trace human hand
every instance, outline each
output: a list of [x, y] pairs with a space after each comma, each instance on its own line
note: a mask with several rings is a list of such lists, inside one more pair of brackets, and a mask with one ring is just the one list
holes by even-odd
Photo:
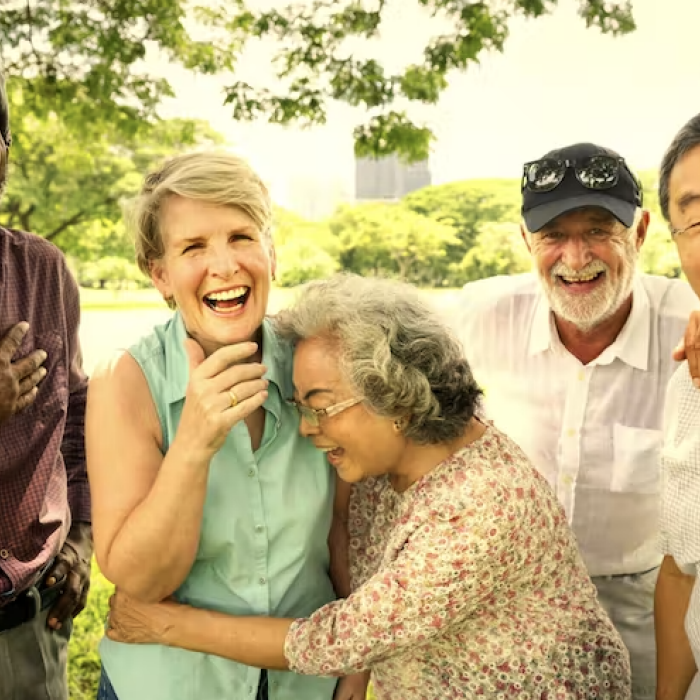
[[267, 397], [268, 381], [262, 378], [267, 368], [259, 363], [242, 361], [256, 353], [257, 343], [247, 342], [222, 347], [206, 358], [202, 349], [196, 341], [189, 338], [184, 341], [189, 361], [190, 377], [183, 412], [176, 439], [189, 450], [193, 450], [210, 458], [220, 449], [233, 425], [247, 417], [262, 406]]
[[696, 387], [700, 388], [700, 311], [693, 311], [690, 316], [689, 321], [684, 336], [674, 350], [672, 355], [674, 360], [679, 361], [688, 360], [688, 369]]
[[165, 644], [165, 634], [172, 624], [171, 616], [180, 608], [185, 607], [170, 599], [156, 603], [145, 603], [137, 600], [118, 590], [108, 599], [110, 608], [106, 636], [113, 641], [134, 644]]
[[53, 565], [44, 577], [43, 585], [48, 588], [63, 582], [62, 592], [50, 610], [48, 617], [48, 626], [55, 630], [60, 629], [63, 623], [70, 617], [76, 617], [85, 607], [90, 585], [90, 565], [92, 554], [92, 531], [90, 523], [73, 523], [66, 540]]
[[29, 323], [21, 322], [12, 327], [0, 341], [0, 424], [33, 403], [37, 394], [37, 385], [46, 374], [46, 369], [41, 366], [47, 356], [43, 350], [36, 350], [25, 357], [13, 362], [12, 358], [19, 347], [29, 327]]
[[370, 672], [366, 671], [346, 676], [340, 679], [336, 688], [333, 700], [365, 700], [367, 693], [367, 689], [370, 678]]

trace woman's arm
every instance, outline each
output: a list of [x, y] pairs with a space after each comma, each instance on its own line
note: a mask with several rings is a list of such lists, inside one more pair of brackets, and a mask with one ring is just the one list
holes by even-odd
[[346, 599], [333, 601], [315, 612], [307, 619], [239, 618], [169, 602], [153, 605], [138, 603], [118, 593], [113, 597], [108, 636], [114, 640], [130, 643], [159, 643], [217, 655], [253, 666], [281, 669], [288, 668], [309, 675], [342, 676], [370, 669], [373, 664], [417, 643], [423, 644], [437, 636], [493, 595], [494, 589], [520, 570], [518, 558], [528, 554], [508, 539], [507, 531], [514, 527], [504, 519], [490, 515], [480, 520], [478, 529], [473, 527], [473, 514], [462, 514], [452, 518], [423, 523], [411, 536], [392, 565], [379, 572]]
[[110, 599], [107, 635], [110, 639], [125, 643], [158, 644], [221, 656], [244, 664], [261, 668], [286, 670], [288, 666], [284, 653], [285, 639], [293, 620], [261, 617], [236, 617], [167, 600], [159, 603], [144, 603], [118, 590]]
[[662, 563], [657, 581], [655, 595], [655, 620], [657, 655], [657, 700], [683, 700], [697, 670], [693, 654], [685, 630], [684, 623], [695, 579], [681, 572], [672, 556], [666, 556]]
[[[86, 441], [88, 470], [92, 497], [94, 542], [97, 561], [105, 576], [122, 590], [143, 601], [159, 601], [174, 593], [189, 573], [197, 551], [211, 458], [217, 452], [231, 427], [262, 404], [266, 395], [261, 377], [264, 367], [256, 364], [228, 366], [250, 355], [251, 343], [223, 348], [205, 360], [200, 347], [188, 339], [191, 374], [179, 427], [167, 454], [163, 457], [160, 422], [145, 376], [133, 357], [125, 353], [95, 374], [90, 383], [86, 421]], [[238, 381], [248, 381], [237, 386], [240, 403], [232, 409], [227, 392]]]

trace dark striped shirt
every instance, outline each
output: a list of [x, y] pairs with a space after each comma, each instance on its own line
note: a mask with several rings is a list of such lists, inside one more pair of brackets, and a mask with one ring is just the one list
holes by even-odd
[[84, 445], [84, 425], [87, 379], [83, 371], [78, 332], [80, 311], [78, 288], [62, 254], [54, 245], [36, 235], [0, 228], [0, 338], [17, 322], [27, 321], [31, 326], [13, 360], [18, 360], [36, 349], [43, 349], [48, 355], [44, 365], [48, 373], [40, 383], [36, 400], [32, 405], [0, 424], [0, 607], [33, 584], [39, 573], [62, 546], [72, 522], [90, 522], [90, 505]]

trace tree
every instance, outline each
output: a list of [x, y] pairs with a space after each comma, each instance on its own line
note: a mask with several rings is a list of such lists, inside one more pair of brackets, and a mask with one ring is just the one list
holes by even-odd
[[[438, 16], [451, 27], [449, 33], [435, 36], [424, 49], [422, 63], [409, 66], [397, 74], [389, 74], [375, 58], [358, 58], [348, 44], [347, 39], [378, 39], [390, 4], [388, 0], [379, 0], [369, 3], [358, 0], [309, 0], [305, 3], [291, 2], [282, 8], [265, 11], [245, 10], [228, 20], [224, 8], [218, 11], [218, 22], [228, 27], [236, 43], [242, 45], [251, 37], [276, 39], [278, 47], [273, 62], [281, 88], [277, 91], [239, 81], [228, 88], [227, 97], [237, 119], [255, 119], [265, 116], [273, 123], [325, 123], [329, 101], [337, 100], [369, 111], [369, 120], [355, 129], [356, 155], [388, 155], [395, 152], [408, 161], [427, 159], [433, 135], [428, 128], [413, 123], [402, 106], [414, 102], [434, 105], [448, 84], [448, 75], [453, 70], [463, 70], [478, 61], [483, 50], [503, 50], [508, 33], [508, 22], [513, 16], [540, 17], [556, 8], [557, 0], [505, 0], [498, 2], [467, 0], [418, 0], [418, 4], [433, 16]], [[627, 33], [635, 29], [631, 1], [579, 0], [579, 11], [586, 25], [614, 35]]]
[[[88, 131], [78, 129], [56, 112], [38, 115], [28, 109], [25, 90], [12, 84], [8, 95], [12, 112], [13, 140], [10, 153], [11, 168], [6, 191], [0, 202], [0, 218], [4, 225], [33, 231], [53, 241], [66, 252], [84, 259], [90, 257], [84, 253], [98, 254], [94, 232], [104, 233], [121, 218], [120, 203], [124, 197], [132, 196], [137, 192], [145, 172], [167, 156], [191, 147], [220, 143], [222, 139], [205, 122], [179, 119], [159, 121], [127, 137], [110, 130], [97, 139]], [[102, 253], [124, 255], [124, 248]], [[81, 243], [82, 236], [89, 236], [91, 240]], [[101, 222], [101, 228], [96, 229], [93, 222]]]
[[676, 247], [671, 238], [669, 230], [660, 215], [652, 216], [645, 241], [641, 249], [639, 261], [641, 269], [649, 273], [675, 278], [681, 277], [682, 272]]
[[312, 280], [326, 278], [338, 270], [338, 262], [325, 249], [302, 237], [295, 239], [291, 239], [277, 248], [278, 267], [277, 272], [277, 282], [282, 287], [292, 287]]
[[[249, 40], [270, 39], [274, 42], [272, 62], [280, 89], [237, 81], [228, 87], [225, 98], [237, 120], [266, 118], [273, 123], [321, 124], [326, 120], [328, 103], [335, 100], [368, 110], [367, 121], [355, 128], [356, 150], [359, 155], [384, 155], [395, 152], [408, 159], [420, 160], [427, 157], [432, 135], [429, 129], [411, 122], [405, 107], [412, 102], [435, 104], [448, 83], [450, 71], [467, 69], [486, 50], [502, 51], [508, 34], [508, 22], [513, 16], [540, 17], [556, 8], [557, 0], [504, 0], [497, 2], [466, 0], [416, 0], [431, 15], [441, 17], [450, 28], [449, 33], [435, 36], [424, 49], [422, 62], [392, 75], [374, 58], [358, 58], [350, 45], [353, 41], [379, 39], [388, 14], [388, 0], [307, 0], [268, 10], [256, 9], [258, 3], [239, 0], [201, 0], [201, 5], [180, 0], [16, 0], [4, 3], [0, 18], [0, 58], [7, 76], [23, 88], [31, 87], [27, 94], [27, 109], [40, 117], [54, 111], [73, 126], [100, 135], [105, 127], [131, 133], [154, 118], [161, 100], [173, 91], [164, 78], [146, 73], [144, 60], [150, 53], [165, 57], [168, 61], [205, 74], [231, 73], [241, 52]], [[634, 30], [630, 0], [578, 0], [584, 23], [614, 35]]]
[[522, 239], [519, 226], [513, 223], [489, 222], [480, 225], [478, 234], [474, 243], [455, 270], [460, 277], [461, 283], [501, 275], [511, 275], [529, 271], [532, 267], [531, 258], [526, 246]]
[[[106, 125], [132, 135], [139, 127], [152, 122], [161, 99], [174, 94], [167, 81], [145, 71], [144, 61], [149, 47], [171, 62], [208, 74], [232, 69], [238, 47], [222, 32], [210, 32], [206, 38], [196, 40], [187, 23], [208, 24], [208, 8], [191, 7], [190, 3], [179, 0], [28, 0], [3, 3], [0, 19], [0, 55], [4, 72], [12, 84], [26, 91], [26, 109], [40, 117], [56, 111], [66, 123], [99, 135]], [[239, 9], [243, 2], [233, 2]]]
[[341, 269], [362, 274], [381, 274], [397, 277], [416, 284], [433, 285], [435, 263], [444, 257], [447, 246], [455, 244], [458, 240], [454, 229], [449, 225], [418, 214], [397, 203], [368, 203], [352, 206], [341, 206], [329, 221], [330, 230], [337, 239], [340, 247], [339, 261]]
[[327, 222], [309, 221], [290, 211], [277, 207], [274, 213], [274, 237], [277, 259], [277, 283], [283, 287], [289, 287], [329, 276], [339, 269], [338, 257], [340, 250], [340, 244], [337, 238], [332, 235]]
[[402, 201], [404, 206], [419, 214], [450, 225], [455, 230], [457, 241], [447, 246], [441, 259], [435, 262], [434, 278], [438, 284], [449, 286], [464, 284], [464, 272], [460, 267], [464, 258], [475, 245], [482, 225], [492, 222], [518, 222], [520, 218], [520, 186], [516, 179], [484, 179], [451, 182], [446, 184], [427, 187], [409, 194]]

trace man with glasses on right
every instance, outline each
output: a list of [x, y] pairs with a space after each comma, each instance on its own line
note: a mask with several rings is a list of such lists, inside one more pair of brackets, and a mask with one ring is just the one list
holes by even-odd
[[502, 289], [489, 288], [489, 297], [480, 296], [478, 284], [464, 286], [456, 319], [459, 333], [475, 377], [485, 391], [485, 416], [517, 441], [555, 490], [577, 537], [580, 550], [604, 606], [630, 651], [634, 700], [653, 700], [655, 695], [654, 588], [661, 559], [658, 548], [659, 454], [665, 388], [677, 365], [671, 356], [698, 301], [686, 282], [638, 273], [636, 260], [647, 233], [649, 214], [643, 208], [641, 187], [622, 157], [610, 150], [587, 142], [555, 150], [524, 166], [522, 186], [522, 237], [532, 256], [534, 273], [505, 280]]

